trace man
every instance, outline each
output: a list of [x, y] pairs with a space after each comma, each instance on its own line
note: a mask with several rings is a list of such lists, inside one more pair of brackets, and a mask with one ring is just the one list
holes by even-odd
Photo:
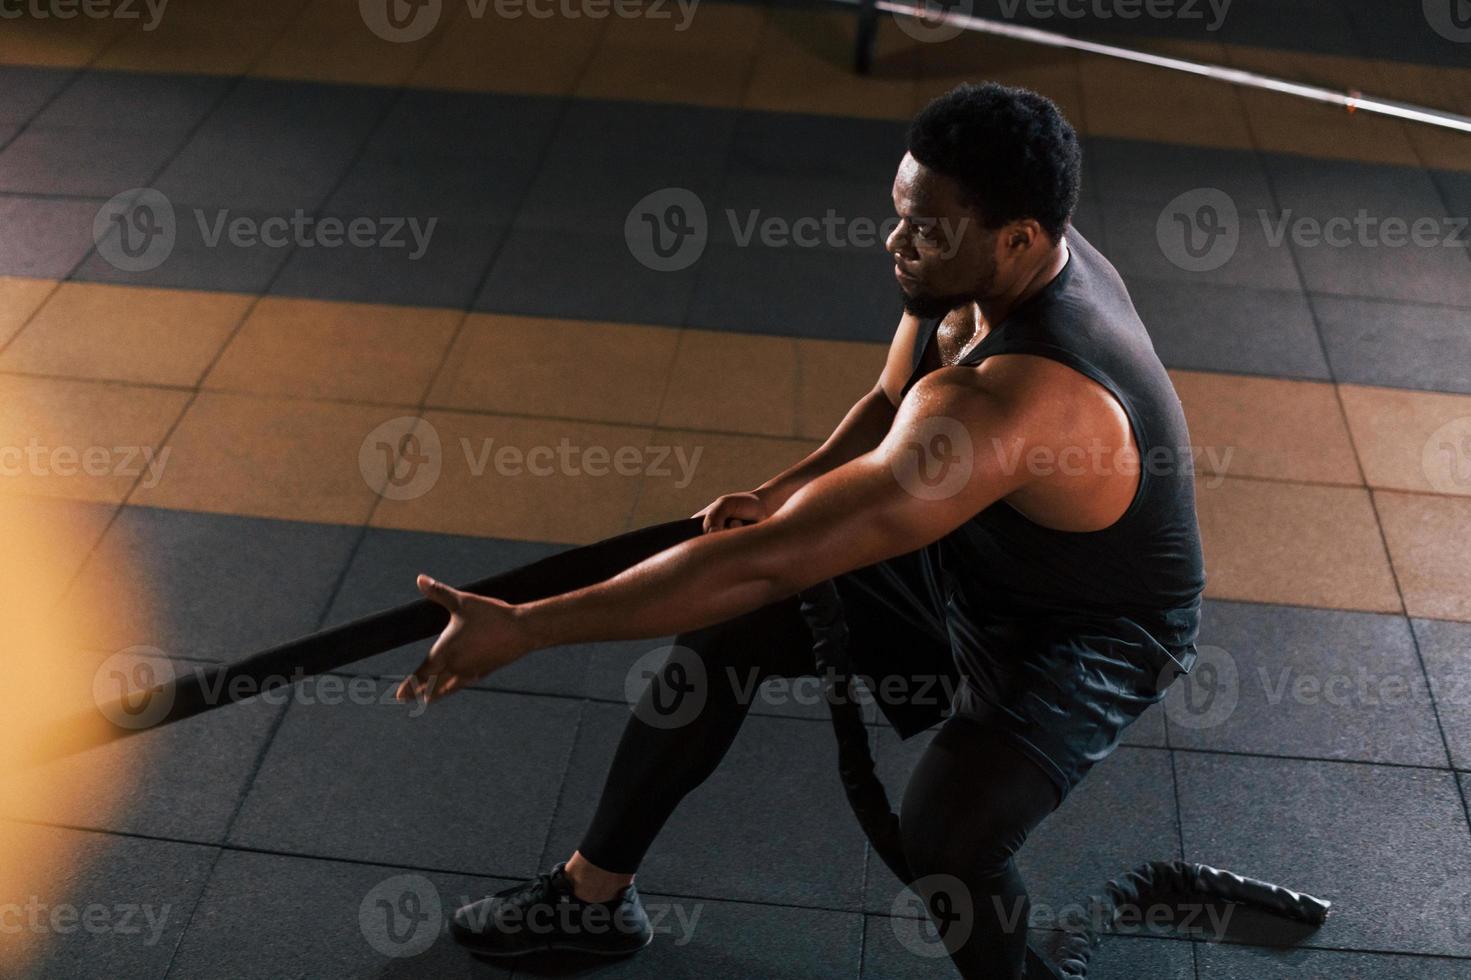
[[627, 953], [651, 938], [632, 881], [642, 857], [678, 803], [715, 768], [740, 728], [751, 678], [811, 673], [810, 637], [799, 611], [798, 591], [833, 577], [849, 617], [854, 664], [883, 691], [954, 689], [954, 699], [879, 697], [888, 719], [906, 739], [944, 719], [904, 792], [900, 823], [905, 855], [936, 918], [940, 888], [957, 889], [974, 922], [948, 949], [963, 977], [1021, 977], [1025, 955], [1027, 894], [1012, 857], [1030, 832], [1119, 741], [1122, 731], [1193, 664], [1203, 576], [1186, 427], [1179, 401], [1116, 272], [1068, 223], [1078, 197], [1080, 153], [1076, 135], [1051, 102], [1026, 90], [967, 84], [936, 99], [914, 120], [892, 190], [899, 223], [887, 242], [906, 307], [880, 378], [816, 452], [752, 492], [722, 496], [700, 513], [706, 533], [588, 588], [518, 606], [463, 594], [421, 575], [420, 590], [451, 612], [451, 623], [398, 695], [436, 699], [534, 650], [573, 642], [669, 636], [704, 668], [704, 707], [682, 728], [656, 727], [641, 709], [627, 723], [592, 824], [577, 852], [552, 872], [460, 910], [453, 922], [458, 939], [482, 953], [516, 954], [543, 947]]

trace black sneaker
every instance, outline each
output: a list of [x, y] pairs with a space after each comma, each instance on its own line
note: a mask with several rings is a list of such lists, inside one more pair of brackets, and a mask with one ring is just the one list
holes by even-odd
[[653, 932], [634, 885], [630, 884], [611, 901], [600, 903], [583, 901], [575, 897], [563, 863], [555, 866], [552, 871], [458, 909], [452, 916], [450, 930], [456, 941], [481, 956], [516, 956], [551, 950], [610, 955], [633, 954], [652, 942]]

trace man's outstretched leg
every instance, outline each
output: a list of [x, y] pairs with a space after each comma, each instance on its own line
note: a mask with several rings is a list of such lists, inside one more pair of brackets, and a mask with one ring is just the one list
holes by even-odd
[[674, 652], [650, 681], [623, 732], [590, 827], [576, 853], [547, 873], [460, 909], [451, 920], [456, 940], [482, 954], [510, 956], [550, 949], [612, 954], [630, 953], [647, 945], [653, 936], [632, 881], [640, 862], [681, 800], [713, 772], [733, 742], [750, 707], [748, 696], [766, 677], [812, 674], [811, 635], [800, 615], [799, 600], [792, 597], [728, 621], [676, 636]]
[[1024, 977], [1029, 898], [1013, 857], [1031, 831], [1060, 804], [1060, 792], [1039, 766], [993, 728], [962, 717], [948, 719], [925, 750], [905, 791], [900, 823], [905, 854], [916, 880], [913, 888], [924, 901], [940, 939], [965, 980], [1020, 980]]

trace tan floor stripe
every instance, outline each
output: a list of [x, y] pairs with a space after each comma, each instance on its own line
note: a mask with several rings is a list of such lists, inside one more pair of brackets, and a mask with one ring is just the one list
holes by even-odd
[[[694, 512], [722, 492], [750, 489], [815, 448], [878, 377], [884, 345], [485, 314], [470, 314], [431, 391], [430, 375], [462, 314], [452, 311], [273, 297], [263, 299], [225, 345], [250, 296], [0, 279], [0, 322], [31, 320], [0, 354], [0, 446], [19, 462], [0, 482], [0, 492], [341, 524], [366, 521], [386, 477], [383, 453], [403, 446], [392, 420], [417, 417], [413, 406], [427, 400], [416, 451], [428, 454], [429, 425], [437, 441], [438, 475], [411, 487], [421, 470], [404, 463], [373, 516], [375, 526], [574, 543]], [[1392, 612], [1399, 602], [1360, 468], [1376, 491], [1395, 571], [1415, 614], [1471, 620], [1463, 569], [1471, 528], [1460, 509], [1471, 497], [1471, 397], [1191, 371], [1172, 372], [1190, 420], [1213, 597]], [[144, 449], [164, 468], [146, 471]]]

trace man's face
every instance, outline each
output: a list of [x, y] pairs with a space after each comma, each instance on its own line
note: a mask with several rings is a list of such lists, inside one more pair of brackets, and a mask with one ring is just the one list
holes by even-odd
[[998, 230], [986, 230], [975, 210], [964, 202], [961, 185], [952, 178], [932, 172], [907, 153], [901, 162], [891, 191], [899, 223], [885, 244], [895, 263], [895, 277], [904, 295], [904, 307], [914, 315], [927, 318], [941, 316], [955, 308], [995, 295], [998, 275]]

